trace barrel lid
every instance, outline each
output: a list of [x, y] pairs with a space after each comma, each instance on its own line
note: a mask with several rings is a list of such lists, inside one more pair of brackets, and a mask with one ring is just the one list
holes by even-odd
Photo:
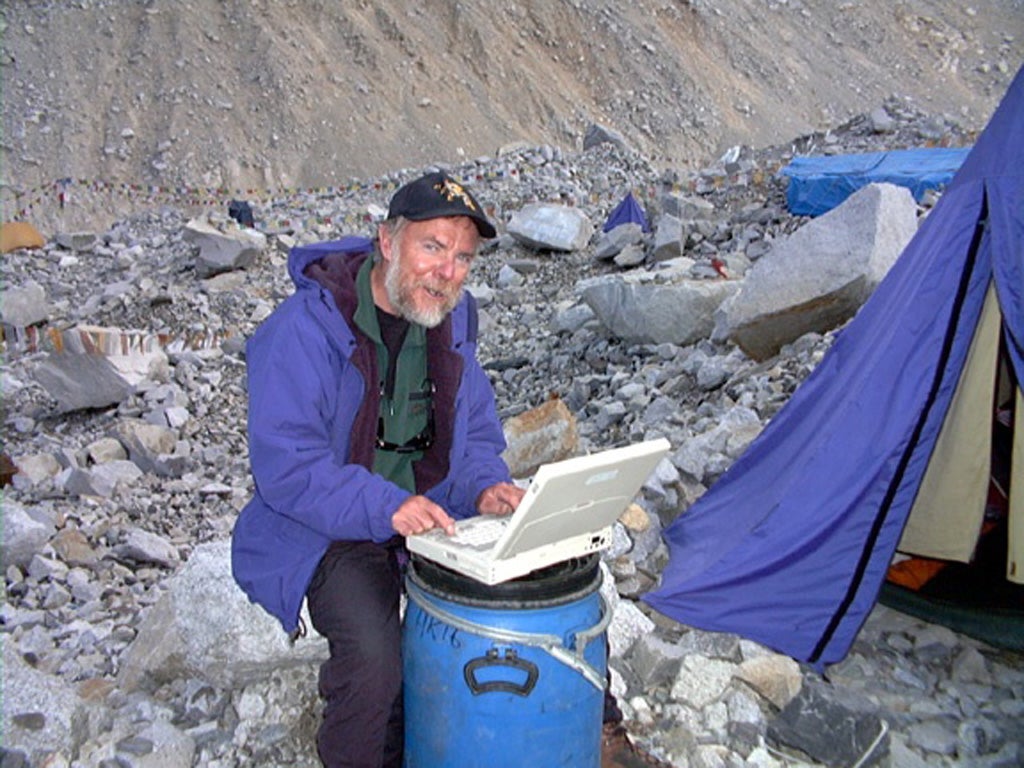
[[601, 582], [600, 559], [596, 552], [553, 565], [532, 572], [524, 576], [494, 585], [488, 585], [415, 554], [410, 557], [409, 572], [417, 585], [439, 596], [465, 603], [469, 602], [486, 604], [511, 602], [536, 603], [563, 603], [567, 598], [576, 599], [599, 588]]

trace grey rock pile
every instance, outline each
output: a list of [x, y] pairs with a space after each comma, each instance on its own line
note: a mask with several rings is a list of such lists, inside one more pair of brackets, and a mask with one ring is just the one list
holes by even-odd
[[[635, 739], [676, 767], [891, 764], [906, 768], [963, 764], [1000, 767], [1024, 762], [1024, 663], [1021, 659], [880, 607], [873, 613], [848, 659], [821, 677], [753, 642], [678, 625], [639, 603], [666, 563], [661, 531], [707, 489], [745, 449], [827, 351], [834, 331], [854, 313], [893, 262], [924, 210], [901, 188], [870, 188], [832, 213], [828, 228], [787, 214], [778, 167], [797, 151], [863, 151], [965, 140], [958, 130], [894, 101], [837, 131], [761, 151], [739, 148], [696, 174], [660, 172], [595, 126], [584, 152], [524, 147], [448, 169], [472, 187], [504, 232], [479, 257], [469, 287], [481, 305], [480, 357], [492, 380], [510, 445], [506, 456], [517, 477], [526, 478], [543, 461], [662, 435], [674, 447], [616, 527], [613, 547], [603, 555], [604, 593], [615, 614], [608, 633], [614, 686]], [[3, 498], [5, 597], [0, 613], [4, 660], [3, 766], [174, 768], [181, 766], [315, 765], [316, 675], [324, 640], [309, 636], [292, 645], [272, 620], [246, 601], [231, 579], [227, 542], [238, 511], [253, 492], [247, 464], [244, 340], [291, 290], [284, 263], [291, 245], [370, 233], [392, 190], [424, 169], [407, 169], [342, 190], [253, 203], [257, 230], [242, 227], [222, 211], [167, 208], [141, 212], [100, 233], [64, 233], [37, 250], [14, 251], [3, 260], [5, 364], [2, 372], [4, 452], [11, 463]], [[606, 216], [629, 190], [642, 202], [651, 224], [601, 232]], [[810, 318], [790, 311], [823, 294], [837, 299], [830, 311]], [[855, 243], [835, 243], [837, 231], [856, 231]]]

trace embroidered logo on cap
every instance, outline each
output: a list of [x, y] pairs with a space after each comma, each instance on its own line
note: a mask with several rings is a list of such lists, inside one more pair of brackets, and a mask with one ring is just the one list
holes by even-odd
[[434, 189], [446, 198], [447, 202], [452, 202], [458, 197], [466, 207], [471, 210], [476, 211], [476, 206], [469, 195], [461, 185], [449, 179], [446, 179], [434, 185]]

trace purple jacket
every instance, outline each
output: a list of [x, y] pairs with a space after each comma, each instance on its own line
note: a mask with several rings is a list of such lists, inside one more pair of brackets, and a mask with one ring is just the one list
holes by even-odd
[[[333, 540], [387, 541], [395, 535], [389, 518], [410, 493], [371, 472], [379, 402], [375, 346], [351, 321], [356, 306], [355, 275], [368, 254], [336, 252], [325, 256], [323, 245], [293, 248], [287, 266], [297, 289], [259, 328], [247, 344], [249, 454], [257, 492], [238, 517], [232, 537], [232, 575], [250, 598], [280, 620], [286, 632], [296, 629], [306, 589], [324, 552]], [[435, 441], [415, 467], [417, 489], [458, 518], [475, 515], [475, 499], [487, 487], [510, 478], [501, 456], [505, 442], [489, 381], [476, 359], [476, 308], [467, 293], [443, 324], [427, 332], [428, 374], [435, 384]]]

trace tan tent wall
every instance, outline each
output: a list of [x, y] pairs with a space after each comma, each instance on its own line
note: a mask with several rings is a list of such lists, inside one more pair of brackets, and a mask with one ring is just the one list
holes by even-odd
[[927, 557], [964, 562], [971, 560], [981, 530], [988, 493], [991, 467], [991, 437], [1001, 318], [994, 287], [990, 284], [981, 316], [959, 382], [898, 548], [902, 552]]
[[1009, 512], [1009, 542], [1007, 564], [1007, 580], [1019, 584], [1024, 584], [1024, 395], [1019, 387], [1023, 382], [1019, 382], [1016, 396], [1014, 433], [1012, 452]]

